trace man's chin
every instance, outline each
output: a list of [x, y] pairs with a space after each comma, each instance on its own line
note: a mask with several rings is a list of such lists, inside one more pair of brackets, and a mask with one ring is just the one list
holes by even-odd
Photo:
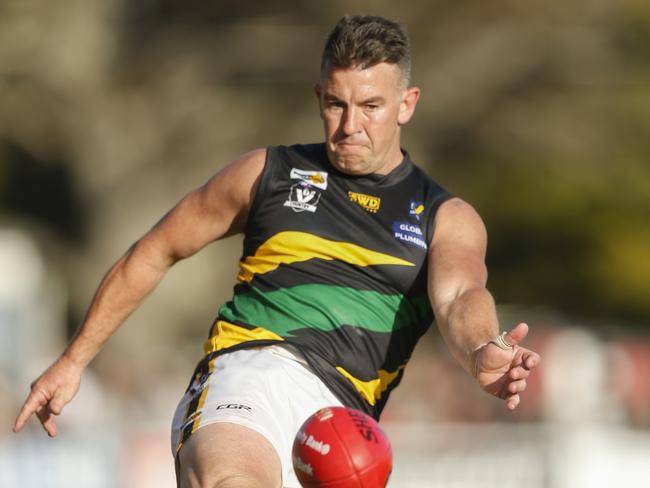
[[364, 159], [360, 157], [356, 157], [336, 155], [332, 163], [338, 170], [347, 174], [354, 175], [362, 175], [368, 173], [368, 164]]
[[331, 163], [335, 168], [344, 173], [352, 175], [362, 175], [368, 173], [368, 165], [366, 156], [367, 148], [364, 146], [351, 146], [347, 145], [343, 147], [328, 148], [328, 155]]

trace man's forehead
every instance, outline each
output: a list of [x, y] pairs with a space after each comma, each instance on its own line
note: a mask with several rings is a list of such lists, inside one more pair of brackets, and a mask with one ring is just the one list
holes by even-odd
[[378, 63], [368, 66], [364, 66], [360, 64], [347, 67], [332, 66], [328, 61], [321, 72], [321, 77], [329, 77], [333, 75], [338, 75], [348, 73], [355, 73], [364, 75], [368, 75], [374, 73], [382, 72], [396, 76], [400, 76], [401, 74], [400, 70], [397, 64], [385, 62]]
[[333, 67], [326, 67], [321, 74], [320, 84], [323, 89], [332, 89], [350, 87], [365, 87], [370, 90], [373, 87], [380, 88], [386, 86], [396, 86], [403, 80], [403, 76], [398, 66], [390, 63], [383, 62], [365, 68], [360, 66], [356, 66], [347, 68]]

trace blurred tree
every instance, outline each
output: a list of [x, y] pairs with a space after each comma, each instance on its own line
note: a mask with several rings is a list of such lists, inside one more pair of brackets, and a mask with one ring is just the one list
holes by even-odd
[[[4, 151], [0, 176], [4, 207], [25, 208], [14, 185], [19, 177], [23, 188], [41, 188], [43, 175], [55, 168], [84, 190], [77, 194], [63, 183], [46, 182], [71, 196], [58, 195], [70, 229], [80, 228], [77, 207], [88, 211], [89, 248], [77, 257], [88, 263], [78, 284], [85, 304], [88, 289], [125, 243], [131, 242], [178, 198], [240, 152], [265, 144], [315, 141], [322, 136], [311, 87], [317, 76], [322, 43], [333, 22], [344, 13], [377, 13], [404, 22], [413, 38], [414, 80], [424, 91], [414, 120], [405, 131], [405, 145], [433, 177], [478, 208], [490, 230], [491, 287], [500, 302], [544, 304], [590, 319], [623, 319], [644, 327], [650, 320], [650, 258], [650, 137], [650, 7], [645, 0], [591, 0], [533, 2], [504, 0], [488, 2], [418, 0], [405, 4], [383, 1], [279, 2], [185, 1], [166, 0], [93, 2], [62, 0], [55, 7], [35, 0], [8, 0], [0, 5], [0, 137], [20, 143]], [[231, 283], [216, 275], [195, 303], [227, 295]], [[31, 81], [47, 96], [30, 98], [10, 82], [16, 79]], [[37, 218], [51, 220], [49, 208], [32, 208]], [[43, 117], [43, 106], [48, 106], [45, 126], [33, 131]]]
[[5, 218], [9, 212], [25, 220], [32, 220], [67, 239], [70, 244], [80, 244], [85, 236], [85, 226], [82, 200], [75, 187], [69, 165], [62, 160], [54, 159], [44, 162], [14, 142], [0, 140], [0, 210], [4, 210]]

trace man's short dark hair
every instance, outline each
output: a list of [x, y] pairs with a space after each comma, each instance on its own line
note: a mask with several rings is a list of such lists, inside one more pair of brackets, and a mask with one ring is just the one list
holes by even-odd
[[405, 30], [397, 23], [378, 16], [346, 16], [341, 18], [331, 32], [326, 42], [321, 61], [321, 76], [328, 67], [348, 69], [357, 67], [364, 69], [383, 62], [397, 65], [403, 73], [406, 83], [409, 81], [411, 64], [409, 40]]

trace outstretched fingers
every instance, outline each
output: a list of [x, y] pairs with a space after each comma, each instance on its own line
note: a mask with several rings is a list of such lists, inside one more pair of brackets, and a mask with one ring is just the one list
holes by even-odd
[[506, 408], [511, 411], [515, 410], [519, 404], [520, 402], [520, 398], [519, 394], [516, 394], [512, 395], [506, 399]]
[[513, 380], [527, 378], [531, 373], [534, 368], [538, 366], [541, 360], [539, 354], [525, 349], [520, 350], [520, 356], [512, 367], [508, 373], [509, 378]]
[[31, 392], [20, 411], [13, 428], [13, 432], [19, 432], [23, 428], [29, 417], [43, 408], [48, 403], [48, 399], [42, 391], [38, 390]]
[[493, 393], [496, 396], [504, 400], [505, 400], [508, 410], [514, 410], [520, 402], [519, 394], [526, 390], [527, 386], [527, 383], [525, 379], [519, 379], [521, 380], [507, 381], [500, 390]]
[[522, 365], [514, 366], [508, 373], [508, 375], [511, 380], [515, 380], [524, 379], [531, 375], [531, 370], [527, 368]]
[[541, 360], [540, 355], [534, 351], [526, 350], [526, 352], [522, 358], [522, 363], [525, 367], [529, 371], [533, 369], [538, 366]]
[[506, 407], [510, 412], [516, 409], [520, 403], [521, 399], [519, 394], [526, 390], [527, 384], [526, 379], [520, 379], [509, 382], [507, 385], [505, 396]]
[[513, 381], [507, 385], [507, 392], [510, 394], [520, 393], [524, 391], [525, 391], [526, 387], [527, 387], [527, 383], [525, 379], [520, 379], [522, 380]]
[[35, 413], [37, 415], [44, 429], [50, 437], [56, 437], [58, 432], [54, 416], [55, 414], [49, 405], [47, 405]]
[[37, 389], [31, 392], [24, 404], [14, 424], [13, 431], [17, 432], [21, 431], [29, 418], [35, 413], [43, 427], [50, 437], [55, 437], [57, 434], [57, 427], [54, 419], [54, 415], [58, 415], [62, 409], [60, 402], [55, 402], [54, 400], [50, 400], [43, 390]]
[[527, 323], [520, 323], [509, 331], [491, 341], [488, 345], [481, 349], [477, 355], [478, 375], [479, 382], [486, 391], [504, 400], [506, 404], [506, 408], [511, 411], [516, 409], [520, 402], [520, 394], [527, 388], [527, 380], [533, 369], [539, 365], [541, 358], [537, 353], [519, 345], [526, 337], [529, 331]]

